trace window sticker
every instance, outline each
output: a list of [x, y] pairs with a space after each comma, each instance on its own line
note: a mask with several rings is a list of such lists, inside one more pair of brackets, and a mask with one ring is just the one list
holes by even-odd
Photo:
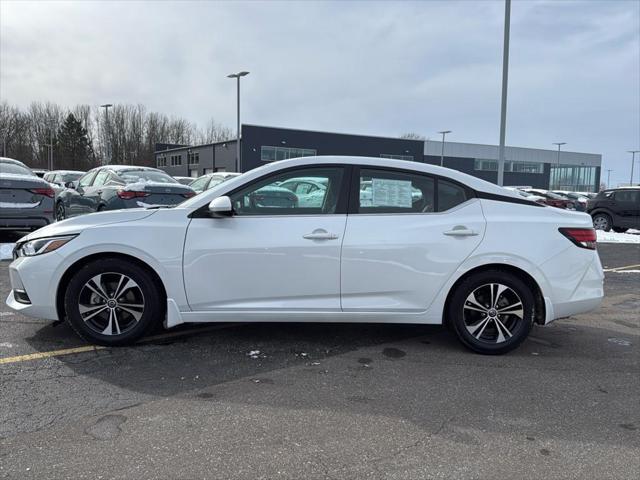
[[400, 180], [382, 179], [373, 178], [372, 183], [372, 206], [387, 206], [405, 208], [412, 208], [412, 185], [411, 181]]

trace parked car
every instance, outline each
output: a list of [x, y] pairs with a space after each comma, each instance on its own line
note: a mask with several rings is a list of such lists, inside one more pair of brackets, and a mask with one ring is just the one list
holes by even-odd
[[[21, 239], [15, 247], [16, 260], [10, 265], [11, 292], [6, 305], [24, 315], [53, 320], [64, 319], [85, 339], [102, 345], [123, 345], [136, 341], [164, 318], [166, 328], [185, 323], [241, 321], [370, 322], [448, 324], [464, 345], [479, 353], [496, 354], [509, 351], [525, 340], [534, 323], [542, 324], [597, 308], [603, 296], [603, 272], [595, 246], [596, 236], [588, 214], [547, 208], [490, 183], [455, 171], [416, 162], [360, 157], [305, 157], [267, 164], [171, 208], [122, 210], [59, 222]], [[327, 190], [321, 206], [262, 204], [251, 199], [294, 178], [313, 177], [326, 179]], [[359, 185], [364, 178], [373, 180], [375, 206], [362, 205]], [[413, 201], [412, 189], [421, 191], [421, 200]]]
[[188, 185], [194, 181], [194, 177], [193, 177], [173, 176], [174, 179], [178, 181], [178, 183], [182, 184], [183, 185]]
[[552, 192], [561, 196], [569, 200], [574, 202], [575, 209], [579, 211], [586, 211], [587, 202], [589, 198], [582, 194], [576, 192], [555, 190]]
[[533, 194], [517, 188], [515, 187], [503, 187], [514, 192], [531, 201], [542, 204], [546, 204], [545, 198], [539, 195]]
[[22, 162], [4, 157], [0, 157], [0, 229], [21, 230], [33, 230], [53, 222], [54, 202], [54, 191], [50, 184], [37, 176]]
[[630, 228], [640, 229], [640, 187], [631, 188], [627, 187], [623, 188], [611, 189], [602, 191], [594, 198], [589, 200], [587, 207], [587, 211], [592, 217], [594, 227], [599, 230], [609, 231], [613, 229], [616, 232], [624, 232]]
[[558, 208], [565, 209], [575, 210], [575, 205], [573, 201], [568, 199], [549, 191], [541, 189], [523, 189], [525, 192], [540, 196], [544, 198], [544, 203], [547, 205]]
[[56, 170], [54, 171], [50, 171], [44, 174], [43, 179], [49, 182], [52, 186], [55, 192], [56, 196], [64, 190], [67, 183], [77, 180], [87, 172], [82, 171], [64, 170]]
[[240, 173], [230, 172], [216, 172], [212, 173], [203, 175], [192, 181], [189, 185], [196, 193], [200, 193], [207, 190], [212, 188], [226, 181], [236, 177], [240, 175]]
[[145, 167], [109, 165], [96, 168], [89, 171], [78, 180], [68, 183], [66, 189], [58, 195], [56, 203], [56, 219], [59, 220], [98, 211], [142, 207], [173, 206], [196, 194], [190, 187], [181, 184], [161, 170]]

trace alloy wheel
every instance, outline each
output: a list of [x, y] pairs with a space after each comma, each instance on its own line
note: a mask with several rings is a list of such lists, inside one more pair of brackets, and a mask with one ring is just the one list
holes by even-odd
[[135, 281], [126, 275], [119, 273], [110, 272], [97, 275], [85, 283], [80, 292], [78, 305], [81, 318], [90, 329], [97, 333], [110, 336], [123, 334], [131, 330], [140, 320], [144, 312], [145, 306], [144, 296], [140, 287]]
[[56, 220], [59, 221], [64, 220], [66, 217], [64, 206], [61, 202], [59, 202], [56, 207]]
[[522, 301], [516, 292], [508, 286], [498, 283], [483, 284], [471, 292], [466, 299], [463, 306], [463, 317], [465, 326], [470, 334], [479, 342], [493, 344], [499, 344], [509, 340], [514, 334], [520, 323], [524, 322], [524, 309]]
[[607, 230], [609, 227], [609, 223], [608, 219], [604, 216], [600, 215], [596, 215], [593, 219], [593, 224], [595, 229], [598, 230]]

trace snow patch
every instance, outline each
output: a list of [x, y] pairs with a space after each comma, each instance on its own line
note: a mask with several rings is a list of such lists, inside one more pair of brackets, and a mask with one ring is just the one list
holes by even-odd
[[636, 244], [640, 244], [640, 236], [632, 233], [617, 233], [612, 231], [606, 232], [601, 230], [597, 230], [597, 242], [602, 243], [617, 243]]
[[13, 248], [15, 247], [15, 243], [2, 243], [4, 244], [0, 244], [0, 260], [11, 260], [13, 257]]

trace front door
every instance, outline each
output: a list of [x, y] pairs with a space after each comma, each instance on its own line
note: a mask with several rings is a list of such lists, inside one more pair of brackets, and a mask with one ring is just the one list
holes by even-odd
[[[270, 175], [229, 193], [234, 210], [233, 215], [225, 218], [193, 218], [188, 228], [183, 259], [184, 279], [189, 306], [195, 311], [236, 310], [299, 310], [340, 311], [340, 249], [346, 222], [346, 170], [340, 166], [319, 166], [294, 169]], [[322, 202], [315, 206], [302, 206], [295, 193], [278, 185], [297, 177], [317, 177], [327, 185]]]
[[352, 198], [342, 251], [342, 307], [344, 311], [422, 312], [427, 309], [446, 281], [479, 244], [483, 236], [486, 223], [479, 203], [467, 188], [453, 182], [418, 173], [389, 169], [361, 168], [353, 173]]

